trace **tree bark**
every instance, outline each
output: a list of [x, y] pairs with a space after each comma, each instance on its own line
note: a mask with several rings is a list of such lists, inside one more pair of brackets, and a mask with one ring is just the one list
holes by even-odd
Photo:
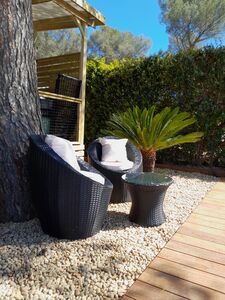
[[33, 211], [31, 202], [28, 169], [28, 158], [29, 136], [35, 133], [37, 134], [41, 132], [41, 128], [40, 107], [37, 92], [37, 85], [36, 68], [33, 44], [32, 0], [1, 0], [0, 3], [0, 222], [15, 221], [22, 221], [30, 219], [33, 215]]
[[156, 157], [156, 151], [152, 150], [141, 150], [142, 155], [143, 159], [143, 171], [146, 172], [154, 172]]

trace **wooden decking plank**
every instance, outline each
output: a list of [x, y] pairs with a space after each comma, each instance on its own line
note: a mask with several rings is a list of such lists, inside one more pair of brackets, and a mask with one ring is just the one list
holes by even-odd
[[[187, 221], [179, 228], [186, 226], [186, 223], [189, 228], [199, 229], [197, 230], [203, 230], [204, 232], [213, 233], [220, 236], [221, 235], [225, 236], [225, 231], [224, 229], [214, 228], [210, 226], [198, 224], [192, 224], [191, 222], [187, 222], [190, 220], [188, 218]], [[199, 219], [209, 219], [211, 222], [212, 223], [216, 223], [214, 217], [208, 217], [206, 218], [206, 216], [199, 215]], [[218, 224], [225, 225], [225, 220], [221, 219], [217, 222], [220, 223]]]
[[214, 207], [219, 209], [222, 208], [224, 209], [225, 207], [225, 201], [222, 202], [224, 203], [219, 202], [219, 200], [207, 198], [205, 198], [203, 202], [204, 204], [213, 205]]
[[[138, 279], [142, 281], [153, 285], [158, 287], [162, 289], [173, 293], [180, 296], [195, 300], [204, 300], [208, 299], [213, 300], [225, 300], [225, 294], [210, 289], [194, 283], [190, 282], [167, 273], [161, 272], [155, 269], [147, 268]], [[150, 294], [147, 299], [153, 299]]]
[[135, 298], [127, 297], [129, 296], [125, 295], [120, 299], [123, 300], [137, 300]]
[[221, 219], [225, 220], [223, 219], [225, 219], [225, 216], [224, 212], [220, 212], [219, 210], [211, 210], [208, 208], [202, 207], [204, 206], [200, 206], [196, 208], [195, 213], [198, 213], [203, 215], [215, 217]]
[[220, 190], [225, 191], [225, 182], [224, 181], [222, 182], [218, 182], [214, 185], [212, 190]]
[[212, 190], [214, 191], [210, 191], [207, 195], [208, 198], [214, 198], [224, 200], [224, 191], [220, 191]]
[[[154, 269], [174, 276], [184, 280], [189, 281], [196, 284], [218, 291], [225, 294], [225, 282], [224, 278], [207, 273], [200, 270], [194, 269], [190, 267], [177, 263], [163, 259], [159, 257], [156, 257], [150, 265], [149, 267]], [[141, 281], [141, 276], [140, 279]]]
[[210, 261], [220, 264], [225, 265], [225, 254], [220, 253], [212, 251], [195, 246], [181, 242], [178, 242], [174, 240], [170, 240], [166, 245], [165, 248], [166, 248], [177, 251], [194, 256], [200, 258]]
[[202, 208], [210, 209], [211, 210], [221, 213], [225, 214], [225, 206], [223, 205], [221, 205], [209, 203], [202, 201], [199, 206]]
[[[219, 199], [214, 197], [214, 198], [207, 195], [208, 196], [204, 197], [201, 203], [204, 203], [209, 201], [210, 202], [213, 204], [216, 204], [224, 206], [225, 204], [225, 199]], [[225, 194], [225, 191], [224, 192]]]
[[[161, 250], [161, 251], [158, 255], [158, 257], [168, 260], [199, 270], [215, 275], [220, 276], [225, 278], [225, 266], [218, 263], [217, 263], [193, 256], [189, 254], [185, 254], [180, 252], [165, 248]], [[224, 283], [225, 285], [225, 280]]]
[[200, 214], [195, 211], [196, 212], [194, 212], [188, 217], [187, 222], [191, 217], [192, 219], [192, 216], [196, 217], [196, 218], [208, 220], [213, 223], [218, 223], [224, 225], [225, 225], [225, 220], [223, 219], [218, 218], [214, 216], [207, 216]]
[[[222, 209], [223, 213], [225, 211], [224, 204], [225, 202], [222, 203], [222, 206], [220, 202], [217, 201], [221, 201], [223, 200], [208, 198], [204, 198], [200, 204], [199, 207], [206, 208], [204, 209], [209, 209], [215, 211], [219, 211], [219, 213]], [[213, 203], [208, 203], [205, 201], [209, 201]]]
[[215, 192], [225, 192], [225, 188], [223, 183], [223, 186], [214, 186], [213, 188], [209, 193], [214, 191]]
[[180, 297], [196, 300], [200, 299], [218, 300], [225, 299], [225, 182], [218, 182], [206, 196], [195, 210], [156, 257], [129, 290], [125, 296], [129, 297], [122, 300], [169, 299], [180, 299]]
[[[141, 300], [152, 299], [163, 300], [167, 299], [168, 300], [181, 300], [188, 299], [169, 292], [161, 289], [161, 288], [153, 286], [147, 283], [137, 280], [131, 287], [128, 291], [127, 296], [131, 297], [132, 299]], [[149, 295], [151, 295], [151, 298], [149, 298]]]
[[[208, 216], [206, 215], [195, 211], [190, 217], [193, 215], [195, 216], [195, 215], [201, 218], [204, 218], [209, 220], [211, 221], [212, 219], [215, 224], [215, 218], [217, 222], [216, 223], [225, 225], [223, 224], [225, 224], [225, 220], [223, 219], [218, 218], [214, 216]], [[187, 220], [188, 222], [188, 219]]]
[[225, 254], [225, 246], [221, 244], [218, 244], [213, 242], [198, 238], [178, 233], [177, 233], [172, 237], [172, 241], [173, 240], [180, 242], [186, 243], [190, 245], [196, 246], [204, 249], [211, 250], [211, 251], [220, 253]]
[[196, 224], [213, 228], [223, 230], [225, 230], [225, 220], [221, 219], [218, 220], [217, 218], [213, 217], [206, 216], [198, 214], [192, 213], [189, 218], [188, 218], [186, 222], [189, 223]]
[[219, 244], [225, 245], [225, 231], [218, 229], [207, 227], [200, 225], [190, 223], [186, 222], [188, 223], [183, 224], [177, 232], [181, 234], [183, 234], [194, 237], [209, 241]]

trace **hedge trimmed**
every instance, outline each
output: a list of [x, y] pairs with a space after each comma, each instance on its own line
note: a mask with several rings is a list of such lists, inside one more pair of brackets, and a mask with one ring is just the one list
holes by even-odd
[[161, 54], [141, 59], [135, 59], [123, 61], [116, 61], [108, 65], [102, 59], [89, 61], [88, 65], [87, 80], [86, 113], [85, 143], [88, 145], [92, 140], [100, 135], [101, 129], [105, 128], [106, 122], [114, 112], [124, 111], [129, 107], [136, 105], [143, 107], [156, 104], [158, 109], [168, 106], [174, 107], [179, 106], [182, 111], [188, 111], [196, 115], [198, 121], [190, 130], [204, 131], [205, 135], [201, 142], [194, 144], [187, 144], [177, 147], [159, 152], [157, 162], [169, 162], [181, 164], [216, 166], [225, 167], [225, 47], [219, 48], [210, 48], [186, 52], [182, 52], [175, 55], [169, 54]]

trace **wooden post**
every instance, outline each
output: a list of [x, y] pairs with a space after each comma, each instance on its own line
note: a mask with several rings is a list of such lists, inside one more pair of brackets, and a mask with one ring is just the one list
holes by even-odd
[[79, 20], [78, 24], [80, 29], [81, 35], [81, 47], [80, 66], [79, 79], [83, 80], [82, 81], [80, 96], [81, 100], [82, 98], [82, 103], [80, 104], [79, 117], [79, 138], [78, 140], [81, 145], [84, 143], [84, 133], [85, 113], [85, 103], [86, 83], [86, 72], [87, 52], [87, 42], [86, 29], [87, 25], [82, 21]]

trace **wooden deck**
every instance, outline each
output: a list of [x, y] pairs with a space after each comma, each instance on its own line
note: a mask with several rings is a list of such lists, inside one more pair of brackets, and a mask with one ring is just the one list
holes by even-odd
[[225, 299], [225, 182], [220, 182], [215, 185], [212, 190], [206, 196], [195, 210], [156, 257], [122, 298], [124, 300], [129, 300], [133, 299], [140, 300], [165, 300], [191, 299], [198, 300], [216, 300]]

